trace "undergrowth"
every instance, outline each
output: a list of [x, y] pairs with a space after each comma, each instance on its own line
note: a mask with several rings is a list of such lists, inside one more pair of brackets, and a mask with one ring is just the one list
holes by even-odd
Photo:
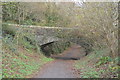
[[25, 50], [27, 49], [23, 49], [22, 51], [18, 49], [18, 51], [17, 49], [19, 55], [14, 54], [9, 47], [7, 47], [4, 49], [3, 58], [3, 63], [2, 65], [3, 69], [2, 73], [3, 71], [3, 78], [22, 78], [32, 74], [36, 71], [44, 64], [47, 62], [51, 61], [54, 59], [47, 58], [43, 56], [41, 57], [42, 54], [40, 55], [34, 52], [37, 52], [35, 51], [27, 51], [30, 49]]
[[85, 57], [78, 61], [76, 61], [75, 66], [76, 69], [80, 72], [79, 74], [80, 76], [78, 77], [83, 78], [116, 78], [118, 77], [118, 73], [120, 70], [120, 65], [119, 67], [118, 62], [120, 58], [120, 57], [113, 58], [109, 56], [109, 50], [107, 49], [102, 50], [104, 49], [100, 50], [97, 50], [91, 53]]
[[[32, 77], [32, 73], [33, 74], [44, 64], [48, 62], [54, 60], [50, 58], [46, 58], [43, 54], [37, 52], [38, 48], [37, 46], [36, 48], [36, 44], [34, 36], [36, 35], [32, 34], [31, 33], [32, 29], [25, 28], [27, 29], [20, 29], [16, 32], [13, 31], [10, 29], [10, 31], [9, 30], [9, 29], [5, 29], [5, 32], [3, 29], [4, 36], [3, 34], [3, 38], [2, 40], [3, 44], [2, 49], [3, 47], [2, 63], [2, 77], [5, 78], [23, 78]], [[9, 31], [9, 33], [7, 33], [8, 31]], [[11, 34], [11, 31], [13, 32]], [[11, 35], [13, 34], [14, 32], [14, 35]], [[3, 26], [4, 28], [4, 25]], [[9, 27], [10, 28], [10, 25]]]

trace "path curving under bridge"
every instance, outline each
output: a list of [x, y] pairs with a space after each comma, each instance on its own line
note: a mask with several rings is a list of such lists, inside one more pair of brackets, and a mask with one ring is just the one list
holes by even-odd
[[81, 58], [82, 58], [84, 54], [81, 50], [80, 52], [81, 47], [77, 45], [75, 45], [71, 47], [62, 53], [62, 55], [56, 55], [51, 57], [57, 58], [55, 57], [60, 57], [54, 60], [54, 61], [43, 66], [40, 70], [34, 77], [35, 78], [77, 78], [78, 75], [77, 74], [73, 74], [75, 73], [74, 64], [75, 60], [69, 59], [70, 58], [72, 54], [78, 53], [81, 54]]

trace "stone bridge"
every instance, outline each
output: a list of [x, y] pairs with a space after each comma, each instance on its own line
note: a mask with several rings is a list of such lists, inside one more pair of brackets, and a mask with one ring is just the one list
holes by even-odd
[[[10, 24], [6, 24], [10, 26], [14, 26], [21, 27], [15, 30], [17, 30], [21, 28], [21, 29], [26, 31], [27, 29], [27, 32], [31, 32], [31, 34], [35, 34], [35, 37], [34, 37], [37, 42], [39, 46], [44, 46], [48, 44], [50, 44], [57, 41], [69, 41], [79, 45], [85, 49], [87, 54], [89, 52], [90, 52], [91, 49], [92, 51], [92, 43], [89, 42], [89, 38], [85, 37], [84, 37], [81, 35], [80, 34], [79, 28], [75, 28], [74, 26], [74, 28], [58, 27], [51, 27], [43, 26], [45, 27], [41, 26], [27, 25], [26, 25]], [[33, 36], [29, 36], [29, 38], [31, 37]]]
[[35, 26], [31, 26], [29, 27], [34, 28], [36, 37], [36, 39], [38, 42], [39, 46], [40, 46], [44, 45], [42, 46], [58, 41], [69, 41], [79, 45], [85, 49], [87, 55], [92, 49], [91, 50], [92, 43], [89, 43], [88, 38], [81, 36], [80, 33], [79, 28], [72, 28], [58, 27], [47, 27]]
[[[54, 42], [58, 41], [62, 42], [60, 41], [71, 42], [72, 42], [79, 45], [85, 49], [87, 55], [92, 49], [92, 42], [90, 42], [90, 39], [81, 35], [80, 36], [80, 31], [79, 29], [81, 28], [75, 28], [77, 27], [72, 28], [60, 27], [51, 27], [43, 26], [45, 27], [41, 26], [27, 25], [10, 24], [7, 23], [3, 23], [1, 24], [6, 24], [11, 27], [16, 28], [14, 29], [20, 33], [23, 29], [25, 33], [26, 32], [30, 32], [30, 33], [35, 35], [36, 36], [30, 35], [28, 35], [29, 39], [30, 37], [32, 41], [32, 38], [36, 38], [34, 39], [36, 40], [38, 45], [41, 46], [47, 46], [45, 45], [50, 44]], [[22, 30], [19, 30], [20, 29]]]
[[35, 27], [36, 37], [37, 42], [38, 40], [39, 45], [42, 45], [47, 44], [53, 42], [60, 41], [64, 41], [68, 40], [68, 36], [70, 39], [70, 32], [78, 30], [77, 28], [68, 28], [54, 27]]
[[[28, 25], [24, 25], [12, 24], [8, 24], [6, 25], [12, 26], [16, 26], [26, 28], [32, 28], [34, 30], [35, 34], [36, 41], [38, 42], [40, 46], [46, 44], [53, 42], [59, 41], [62, 40], [66, 40], [71, 39], [74, 37], [70, 35], [72, 34], [70, 33], [76, 32], [80, 29], [76, 28], [72, 28], [60, 27], [51, 27], [43, 26], [45, 27], [41, 26]], [[32, 32], [31, 33], [32, 35]]]

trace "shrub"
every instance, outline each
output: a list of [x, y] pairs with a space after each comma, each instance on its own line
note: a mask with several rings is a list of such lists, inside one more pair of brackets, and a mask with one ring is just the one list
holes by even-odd
[[106, 64], [108, 62], [112, 61], [111, 57], [107, 56], [105, 57], [101, 57], [99, 61], [100, 62], [97, 62], [96, 66], [101, 66], [99, 65]]

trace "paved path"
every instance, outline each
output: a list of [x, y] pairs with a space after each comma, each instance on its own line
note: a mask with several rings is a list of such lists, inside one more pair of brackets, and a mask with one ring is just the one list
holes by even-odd
[[44, 66], [44, 68], [42, 68], [41, 72], [37, 74], [38, 75], [34, 78], [76, 78], [76, 77], [73, 73], [74, 71], [72, 69], [72, 65], [73, 61], [67, 60], [56, 60], [51, 63]]
[[72, 56], [70, 55], [77, 53], [81, 51], [79, 51], [81, 47], [79, 46], [74, 46], [70, 48], [63, 52], [62, 55], [58, 55], [60, 56], [56, 55], [60, 58], [58, 58], [52, 62], [45, 65], [43, 67], [40, 71], [35, 77], [36, 78], [77, 78], [77, 75], [73, 73], [75, 73], [75, 72], [73, 68], [75, 67], [73, 67], [75, 60], [71, 60], [71, 58], [67, 58]]

